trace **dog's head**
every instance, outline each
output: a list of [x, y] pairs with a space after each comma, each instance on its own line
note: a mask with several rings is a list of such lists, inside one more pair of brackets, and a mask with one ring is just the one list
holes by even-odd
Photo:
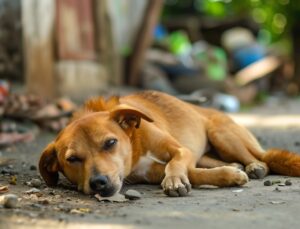
[[40, 172], [47, 185], [52, 186], [56, 185], [58, 181], [58, 173], [62, 172], [70, 182], [77, 185], [78, 189], [87, 194], [98, 193], [102, 196], [111, 196], [120, 190], [123, 180], [130, 172], [132, 164], [132, 150], [131, 139], [135, 129], [140, 127], [141, 119], [152, 122], [152, 119], [144, 113], [132, 107], [125, 105], [119, 105], [108, 111], [89, 112], [72, 121], [58, 136], [55, 141], [49, 144], [41, 155], [39, 166]]

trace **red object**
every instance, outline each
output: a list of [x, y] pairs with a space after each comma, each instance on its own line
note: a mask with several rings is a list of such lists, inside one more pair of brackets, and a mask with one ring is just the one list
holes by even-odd
[[58, 55], [58, 59], [75, 60], [91, 60], [95, 59], [96, 55], [95, 47], [94, 42], [94, 25], [93, 21], [92, 0], [56, 0], [56, 8], [57, 12], [56, 19], [56, 35]]
[[9, 84], [8, 82], [4, 80], [0, 80], [0, 104], [4, 102], [5, 98], [8, 96], [9, 92]]

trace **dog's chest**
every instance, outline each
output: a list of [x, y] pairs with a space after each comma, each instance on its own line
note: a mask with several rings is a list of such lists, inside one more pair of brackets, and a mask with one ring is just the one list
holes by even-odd
[[146, 155], [141, 157], [136, 165], [134, 166], [133, 171], [134, 175], [139, 176], [145, 178], [147, 173], [151, 168], [152, 164], [156, 162], [157, 163], [164, 165], [167, 163], [157, 158], [149, 151], [148, 151]]

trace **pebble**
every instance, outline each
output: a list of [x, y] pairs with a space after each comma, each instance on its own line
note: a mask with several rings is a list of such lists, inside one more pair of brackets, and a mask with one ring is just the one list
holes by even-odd
[[276, 192], [281, 192], [281, 190], [277, 187], [273, 190]]
[[141, 198], [141, 194], [137, 191], [132, 189], [130, 189], [126, 191], [125, 194], [125, 198], [131, 200], [136, 200]]
[[18, 196], [17, 196], [13, 194], [7, 194], [3, 196], [2, 195], [2, 199], [1, 202], [5, 208], [16, 208], [18, 204]]
[[296, 146], [300, 146], [300, 142], [297, 141], [293, 144]]
[[34, 171], [37, 170], [37, 166], [33, 165], [31, 165], [30, 168], [30, 170]]
[[271, 186], [272, 184], [273, 183], [269, 180], [265, 180], [267, 181], [264, 181], [264, 186]]
[[293, 183], [289, 180], [286, 180], [285, 183], [286, 186], [291, 186], [292, 184]]
[[6, 175], [17, 175], [18, 173], [18, 172], [13, 170], [13, 169], [6, 167], [1, 169], [1, 174]]
[[42, 181], [40, 179], [34, 178], [36, 179], [32, 179], [30, 182], [31, 186], [37, 188], [38, 188], [42, 185]]
[[38, 203], [43, 205], [47, 205], [51, 203], [50, 202], [48, 199], [43, 199], [45, 200], [39, 200]]
[[67, 219], [67, 217], [62, 215], [61, 214], [58, 218], [58, 219], [60, 222], [68, 220]]
[[42, 205], [37, 203], [35, 203], [31, 204], [32, 207], [37, 209], [41, 209], [44, 207]]

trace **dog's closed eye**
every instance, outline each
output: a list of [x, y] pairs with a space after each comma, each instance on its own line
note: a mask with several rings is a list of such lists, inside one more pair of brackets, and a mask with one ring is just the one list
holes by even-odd
[[104, 142], [103, 149], [105, 150], [109, 150], [115, 146], [117, 144], [118, 140], [114, 138], [110, 138], [112, 139], [109, 139]]
[[67, 161], [71, 163], [80, 162], [82, 162], [82, 159], [76, 156], [71, 156], [67, 158]]

